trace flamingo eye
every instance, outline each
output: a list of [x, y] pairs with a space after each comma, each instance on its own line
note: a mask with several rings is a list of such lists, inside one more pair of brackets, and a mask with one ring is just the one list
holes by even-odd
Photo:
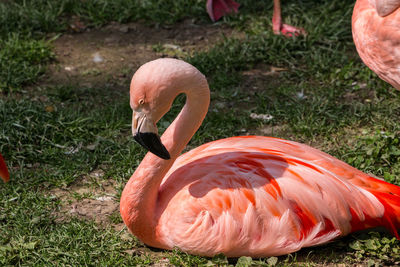
[[144, 103], [144, 99], [141, 99], [137, 102], [141, 105], [145, 104]]

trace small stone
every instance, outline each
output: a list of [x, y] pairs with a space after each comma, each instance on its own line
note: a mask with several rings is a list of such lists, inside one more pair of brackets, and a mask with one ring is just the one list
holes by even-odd
[[93, 62], [98, 63], [103, 62], [104, 60], [104, 58], [97, 52], [93, 54]]
[[253, 119], [260, 119], [265, 121], [269, 121], [273, 119], [273, 116], [269, 114], [261, 114], [251, 113], [250, 116]]
[[101, 197], [97, 197], [96, 200], [102, 201], [106, 201], [113, 200], [113, 197], [111, 196], [99, 196]]
[[86, 149], [91, 150], [96, 150], [94, 149], [98, 146], [95, 144], [90, 144], [92, 145], [88, 145], [87, 144]]
[[129, 31], [129, 27], [126, 25], [124, 25], [120, 27], [119, 28], [118, 30], [123, 33], [128, 33]]
[[182, 49], [180, 46], [172, 44], [165, 44], [164, 43], [163, 48], [177, 50], [181, 51]]

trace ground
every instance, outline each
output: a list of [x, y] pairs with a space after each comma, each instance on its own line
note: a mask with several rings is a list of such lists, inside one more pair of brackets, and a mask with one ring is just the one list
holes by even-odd
[[107, 83], [111, 83], [126, 92], [126, 84], [121, 84], [131, 77], [133, 72], [142, 64], [160, 57], [173, 56], [185, 56], [196, 50], [205, 49], [222, 38], [223, 34], [230, 36], [234, 30], [225, 26], [218, 26], [211, 24], [197, 25], [188, 19], [172, 27], [160, 27], [156, 28], [137, 23], [122, 24], [112, 23], [100, 29], [93, 29], [79, 33], [67, 33], [57, 38], [53, 43], [57, 61], [51, 67], [44, 82], [56, 84], [63, 83], [71, 83], [81, 86], [92, 87]]
[[[188, 255], [177, 250], [170, 252], [147, 247], [128, 232], [119, 215], [119, 200], [122, 189], [145, 153], [132, 139], [130, 132], [129, 84], [131, 76], [141, 64], [159, 57], [177, 57], [192, 63], [207, 76], [212, 93], [210, 109], [205, 121], [188, 146], [187, 150], [206, 142], [230, 136], [255, 134], [285, 138], [305, 143], [329, 153], [366, 172], [400, 185], [399, 139], [400, 93], [382, 81], [362, 64], [355, 51], [351, 38], [350, 20], [353, 1], [335, 1], [323, 4], [316, 1], [285, 1], [283, 13], [288, 23], [304, 27], [308, 33], [306, 37], [290, 38], [272, 35], [270, 24], [272, 2], [242, 1], [241, 13], [214, 24], [209, 21], [202, 1], [164, 1], [165, 6], [154, 8], [158, 1], [148, 1], [147, 5], [137, 6], [138, 1], [88, 1], [84, 7], [77, 1], [65, 1], [52, 5], [43, 0], [25, 3], [22, 10], [19, 1], [0, 3], [0, 106], [0, 150], [11, 170], [11, 183], [0, 186], [0, 263], [4, 265], [114, 265], [188, 266], [201, 265], [274, 266], [365, 266], [400, 265], [400, 243], [388, 234], [379, 232], [355, 234], [324, 246], [304, 249], [291, 255], [264, 259], [228, 259], [221, 255], [211, 259]], [[171, 112], [158, 124], [162, 133], [182, 106], [183, 98], [178, 98]]]

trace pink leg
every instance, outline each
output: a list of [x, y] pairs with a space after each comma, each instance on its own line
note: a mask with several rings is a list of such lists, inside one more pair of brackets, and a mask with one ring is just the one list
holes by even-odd
[[306, 31], [302, 28], [298, 28], [287, 24], [282, 24], [281, 13], [280, 0], [274, 0], [274, 9], [273, 13], [272, 24], [273, 32], [278, 35], [282, 34], [288, 37], [303, 35], [306, 35]]
[[221, 17], [225, 15], [233, 12], [237, 13], [238, 12], [239, 4], [232, 0], [207, 0], [207, 4], [206, 5], [207, 11], [212, 21], [216, 21], [220, 19]]

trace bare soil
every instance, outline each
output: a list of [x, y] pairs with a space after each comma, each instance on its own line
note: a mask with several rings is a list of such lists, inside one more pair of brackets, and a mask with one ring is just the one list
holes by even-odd
[[[110, 216], [119, 210], [119, 202], [117, 198], [115, 186], [116, 182], [110, 179], [108, 180], [103, 179], [104, 171], [99, 169], [92, 172], [76, 181], [71, 186], [63, 188], [55, 188], [50, 191], [50, 195], [61, 200], [61, 204], [59, 208], [56, 212], [57, 220], [59, 222], [69, 219], [69, 217], [74, 216], [79, 218], [92, 220], [101, 225], [110, 223]], [[114, 226], [121, 229], [119, 225]]]
[[120, 88], [125, 85], [139, 66], [148, 61], [161, 57], [183, 57], [195, 51], [206, 50], [225, 36], [233, 35], [233, 30], [225, 26], [212, 24], [200, 25], [194, 24], [190, 19], [171, 27], [152, 27], [137, 23], [124, 24], [112, 23], [100, 29], [88, 29], [80, 33], [67, 33], [62, 35], [53, 42], [56, 58], [56, 62], [52, 65], [43, 80], [44, 85], [71, 84], [75, 86], [91, 87], [112, 84]]

